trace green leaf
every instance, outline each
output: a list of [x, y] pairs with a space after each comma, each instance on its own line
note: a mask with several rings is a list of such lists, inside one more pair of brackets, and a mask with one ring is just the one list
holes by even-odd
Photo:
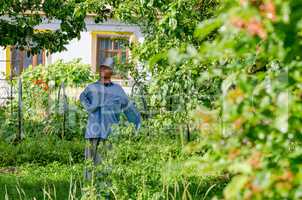
[[199, 38], [197, 39], [202, 40], [204, 39], [211, 33], [215, 30], [217, 30], [223, 24], [221, 19], [219, 18], [211, 18], [213, 19], [206, 20], [199, 24], [197, 28], [194, 33], [194, 37]]

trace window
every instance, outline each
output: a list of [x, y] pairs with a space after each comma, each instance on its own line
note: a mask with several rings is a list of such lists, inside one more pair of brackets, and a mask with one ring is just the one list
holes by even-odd
[[122, 38], [116, 38], [102, 37], [98, 37], [97, 40], [97, 63], [96, 61], [97, 66], [101, 66], [99, 65], [104, 62], [106, 58], [111, 57], [115, 58], [118, 63], [123, 64], [128, 62], [129, 49], [127, 47], [129, 43], [129, 39], [128, 37]]
[[38, 54], [34, 55], [27, 55], [27, 51], [25, 51], [12, 47], [11, 50], [11, 63], [13, 75], [16, 75], [21, 74], [24, 69], [28, 68], [29, 65], [36, 66], [40, 64], [45, 64], [45, 52], [44, 50], [40, 50]]

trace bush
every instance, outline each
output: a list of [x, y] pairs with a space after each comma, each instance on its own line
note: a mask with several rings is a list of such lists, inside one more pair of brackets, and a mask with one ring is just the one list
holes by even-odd
[[[21, 76], [23, 85], [22, 102], [22, 110], [24, 133], [31, 136], [44, 134], [51, 135], [56, 135], [69, 140], [75, 137], [82, 137], [83, 135], [86, 118], [86, 113], [77, 100], [73, 97], [65, 96], [60, 84], [64, 83], [64, 87], [67, 94], [66, 87], [79, 88], [96, 80], [95, 74], [91, 70], [88, 65], [81, 64], [79, 59], [66, 63], [59, 61], [53, 64], [46, 66], [29, 67]], [[2, 137], [11, 140], [13, 135], [17, 132], [18, 106], [18, 98], [15, 98], [4, 112], [9, 111], [11, 105], [13, 108], [13, 115], [9, 117], [8, 112], [4, 114], [7, 116], [3, 121], [3, 133], [1, 133]], [[13, 131], [8, 131], [11, 130], [12, 125], [15, 125]]]
[[28, 86], [32, 88], [35, 86], [39, 86], [43, 89], [47, 89], [47, 85], [50, 87], [58, 88], [64, 82], [65, 86], [69, 86], [78, 87], [82, 86], [95, 80], [96, 78], [95, 74], [91, 70], [90, 65], [82, 64], [79, 59], [68, 62], [64, 62], [61, 60], [47, 66], [40, 65], [35, 67], [34, 68], [30, 67], [22, 73], [22, 77], [24, 86]]

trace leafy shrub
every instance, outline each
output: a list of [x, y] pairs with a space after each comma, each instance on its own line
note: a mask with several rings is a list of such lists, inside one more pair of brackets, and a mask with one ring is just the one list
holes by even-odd
[[64, 82], [65, 86], [74, 86], [72, 87], [82, 86], [85, 84], [92, 82], [96, 78], [89, 65], [83, 64], [81, 63], [80, 59], [78, 59], [68, 62], [64, 62], [61, 60], [58, 61], [45, 67], [45, 66], [40, 65], [33, 68], [31, 67], [23, 72], [22, 75], [23, 82], [25, 86], [33, 87], [37, 85], [47, 90], [47, 86], [43, 84], [51, 85], [51, 87], [58, 88]]
[[67, 101], [64, 97], [63, 91], [60, 85], [64, 84], [65, 90], [67, 86], [74, 87], [80, 87], [93, 81], [95, 77], [88, 65], [82, 64], [81, 65], [80, 60], [75, 60], [70, 62], [65, 63], [62, 61], [57, 61], [56, 63], [46, 66], [41, 65], [36, 67], [27, 69], [22, 75], [23, 91], [23, 103], [25, 114], [34, 117], [37, 113], [39, 118], [41, 114], [42, 115], [46, 116], [49, 111], [46, 109], [55, 110], [57, 104], [61, 104]]
[[[65, 96], [62, 87], [63, 82], [66, 94], [69, 87], [74, 88], [80, 88], [96, 79], [95, 75], [87, 65], [80, 63], [80, 60], [75, 60], [70, 62], [57, 61], [56, 63], [46, 66], [29, 67], [21, 76], [23, 85], [22, 100], [22, 111], [24, 131], [25, 135], [42, 135], [40, 133], [56, 135], [66, 139], [71, 139], [75, 137], [82, 137], [86, 119], [86, 114], [78, 101], [73, 97]], [[8, 117], [3, 120], [5, 125], [4, 129], [7, 130], [11, 127], [11, 123], [17, 125], [18, 98], [16, 98], [10, 103], [13, 105], [8, 105], [6, 110], [10, 112], [10, 106], [13, 106], [13, 116]], [[4, 131], [1, 135], [8, 140], [12, 139], [11, 132]], [[17, 81], [13, 83], [17, 86]], [[17, 130], [16, 125], [13, 130]]]

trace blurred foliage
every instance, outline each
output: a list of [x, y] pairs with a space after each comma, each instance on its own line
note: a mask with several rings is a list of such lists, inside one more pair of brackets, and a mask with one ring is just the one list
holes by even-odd
[[214, 168], [220, 167], [235, 175], [224, 191], [224, 199], [301, 199], [301, 185], [299, 181], [301, 174], [301, 163], [299, 159], [301, 153], [299, 147], [301, 136], [301, 109], [301, 51], [302, 53], [300, 26], [302, 15], [298, 10], [302, 8], [302, 3], [297, 1], [260, 1], [226, 1], [219, 10], [217, 16], [209, 21], [202, 22], [196, 30], [196, 37], [200, 36], [199, 32], [204, 32], [205, 29], [212, 29], [216, 23], [220, 21], [215, 39], [211, 41], [204, 42], [198, 49], [200, 62], [207, 62], [212, 69], [208, 77], [219, 76], [223, 77], [221, 88], [222, 95], [219, 100], [220, 104], [219, 114], [208, 114], [208, 109], [202, 108], [195, 115], [198, 119], [197, 125], [201, 132], [202, 142], [200, 147], [208, 147], [207, 166]]
[[[301, 69], [301, 58], [302, 46], [301, 39], [302, 5], [301, 1], [260, 0], [193, 1], [178, 0], [180, 1], [133, 1], [120, 5], [120, 18], [140, 25], [147, 35], [143, 44], [133, 46], [134, 58], [142, 63], [152, 76], [149, 91], [152, 95], [153, 103], [161, 113], [156, 124], [169, 124], [173, 127], [177, 126], [177, 122], [195, 124], [191, 129], [199, 130], [201, 139], [198, 143], [189, 143], [187, 149], [191, 152], [206, 151], [204, 155], [182, 162], [182, 169], [188, 167], [194, 170], [196, 176], [214, 173], [219, 170], [224, 170], [228, 174], [232, 174], [232, 179], [224, 190], [224, 199], [301, 199], [301, 185], [299, 181], [301, 177], [300, 147], [301, 141]], [[174, 111], [171, 101], [172, 96], [177, 100]]]

